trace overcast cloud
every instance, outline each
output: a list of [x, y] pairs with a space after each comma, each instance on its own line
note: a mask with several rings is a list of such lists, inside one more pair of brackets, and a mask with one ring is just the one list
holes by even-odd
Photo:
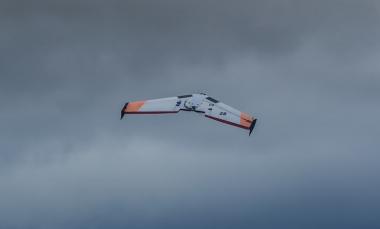
[[[379, 166], [380, 106], [380, 2], [375, 0], [250, 0], [227, 1], [141, 0], [130, 1], [114, 0], [52, 0], [20, 1], [2, 0], [0, 7], [0, 228], [272, 228], [380, 228], [380, 194]], [[232, 106], [258, 117], [258, 124], [252, 137], [240, 129], [224, 125], [191, 113], [157, 116], [128, 116], [120, 122], [118, 113], [126, 101], [173, 96], [203, 91]]]

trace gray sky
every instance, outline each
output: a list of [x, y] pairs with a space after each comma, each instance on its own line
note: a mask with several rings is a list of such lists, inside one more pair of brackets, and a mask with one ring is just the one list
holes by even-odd
[[[0, 7], [0, 228], [7, 228], [244, 228], [378, 228], [380, 207], [379, 152], [380, 118], [380, 2], [375, 0], [265, 0], [257, 1], [165, 0], [161, 1], [147, 0], [124, 1], [120, 0], [52, 0], [20, 1], [2, 0]], [[126, 101], [173, 96], [203, 91], [229, 105], [259, 117], [255, 134], [249, 138], [247, 132], [206, 119], [199, 115], [190, 113], [158, 116], [129, 116], [119, 122], [119, 111]]]

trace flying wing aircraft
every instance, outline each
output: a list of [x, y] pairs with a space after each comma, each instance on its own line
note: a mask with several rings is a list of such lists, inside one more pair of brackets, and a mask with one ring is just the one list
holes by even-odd
[[203, 93], [198, 94], [184, 95], [180, 96], [156, 99], [131, 102], [127, 102], [121, 110], [121, 120], [125, 114], [156, 114], [177, 113], [180, 111], [190, 111], [204, 114], [205, 117], [227, 124], [249, 130], [249, 136], [252, 132], [257, 120], [256, 118], [229, 106]]

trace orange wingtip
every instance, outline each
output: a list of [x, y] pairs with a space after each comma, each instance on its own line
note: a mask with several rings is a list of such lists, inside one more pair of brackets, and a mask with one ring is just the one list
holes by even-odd
[[137, 102], [132, 102], [128, 103], [128, 104], [124, 111], [127, 113], [130, 112], [138, 112], [145, 102], [146, 101], [135, 101]]
[[245, 126], [243, 127], [249, 128], [251, 126], [253, 119], [253, 117], [245, 113], [241, 112], [240, 119], [240, 125]]

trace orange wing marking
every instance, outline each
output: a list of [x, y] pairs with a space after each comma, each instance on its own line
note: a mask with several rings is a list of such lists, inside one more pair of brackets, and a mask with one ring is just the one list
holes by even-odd
[[244, 126], [244, 127], [248, 128], [250, 127], [253, 120], [253, 118], [249, 115], [245, 113], [241, 112], [240, 119], [240, 125]]
[[129, 103], [125, 110], [125, 112], [129, 113], [130, 112], [138, 112], [145, 102], [146, 101], [135, 101], [137, 102], [133, 102]]

